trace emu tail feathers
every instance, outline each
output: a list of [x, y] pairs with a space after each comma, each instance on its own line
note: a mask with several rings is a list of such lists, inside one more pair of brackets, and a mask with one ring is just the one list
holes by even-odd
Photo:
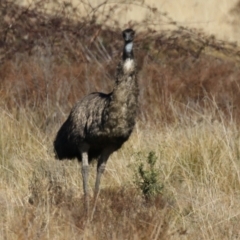
[[54, 146], [55, 158], [59, 160], [68, 159], [79, 158], [77, 159], [81, 160], [81, 156], [79, 154], [76, 144], [74, 144], [70, 141], [68, 133], [68, 125], [67, 121], [66, 121], [59, 130], [56, 137], [54, 142]]

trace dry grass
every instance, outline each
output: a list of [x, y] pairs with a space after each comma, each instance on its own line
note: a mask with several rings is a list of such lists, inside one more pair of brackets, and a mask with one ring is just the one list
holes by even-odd
[[[1, 167], [0, 195], [1, 207], [1, 233], [2, 239], [64, 239], [68, 238], [75, 239], [125, 239], [154, 239], [239, 239], [239, 210], [240, 184], [239, 167], [240, 151], [239, 146], [240, 140], [238, 130], [235, 124], [227, 124], [217, 121], [211, 122], [212, 115], [203, 114], [200, 123], [189, 119], [187, 124], [180, 123], [163, 127], [142, 127], [140, 122], [133, 135], [127, 144], [109, 160], [102, 184], [102, 190], [96, 204], [92, 203], [90, 221], [87, 222], [83, 206], [80, 168], [77, 162], [57, 162], [53, 159], [51, 148], [53, 134], [47, 136], [33, 122], [29, 116], [30, 112], [24, 112], [19, 115], [19, 120], [4, 109], [1, 113], [1, 141], [0, 145]], [[159, 177], [164, 186], [163, 193], [152, 202], [147, 203], [133, 184], [134, 171], [133, 167], [140, 155], [143, 161], [150, 150], [156, 152], [160, 171]], [[95, 165], [91, 171], [90, 183], [93, 187], [95, 171]]]
[[[139, 63], [140, 107], [138, 123], [132, 136], [120, 151], [112, 155], [102, 181], [100, 194], [96, 203], [91, 202], [91, 217], [87, 220], [83, 206], [80, 167], [76, 161], [56, 161], [53, 156], [52, 142], [59, 127], [67, 116], [73, 104], [81, 97], [93, 91], [111, 91], [113, 76], [120, 52], [121, 40], [119, 29], [104, 29], [99, 25], [82, 21], [77, 24], [61, 16], [57, 25], [51, 16], [11, 5], [5, 15], [22, 12], [12, 30], [2, 24], [0, 30], [7, 38], [1, 39], [0, 96], [0, 239], [171, 239], [239, 239], [240, 206], [240, 141], [239, 128], [240, 106], [239, 51], [238, 47], [218, 40], [191, 29], [180, 28], [176, 31], [164, 31], [160, 33], [149, 32], [138, 32], [135, 53]], [[162, 193], [151, 201], [146, 201], [134, 183], [134, 177], [138, 161], [146, 161], [149, 151], [154, 151], [158, 159], [159, 179], [164, 187]], [[90, 186], [94, 185], [96, 165], [92, 165], [90, 179]], [[27, 19], [38, 19], [33, 24]]]

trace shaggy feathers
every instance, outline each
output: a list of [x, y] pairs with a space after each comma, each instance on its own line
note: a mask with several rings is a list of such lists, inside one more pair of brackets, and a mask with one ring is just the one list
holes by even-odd
[[134, 127], [138, 106], [138, 88], [136, 68], [133, 58], [128, 49], [128, 54], [127, 59], [122, 59], [117, 67], [114, 90], [110, 94], [98, 93], [93, 93], [85, 97], [81, 100], [77, 102], [66, 121], [62, 126], [59, 131], [54, 142], [54, 146], [57, 158], [61, 160], [66, 158], [70, 159], [77, 158], [81, 162], [81, 155], [79, 152], [79, 147], [85, 142], [90, 145], [89, 154], [89, 161], [100, 156], [102, 149], [107, 146], [111, 147], [114, 151], [118, 150], [129, 137]]
[[109, 157], [112, 153], [120, 148], [125, 141], [127, 141], [134, 127], [138, 106], [138, 92], [139, 94], [137, 79], [136, 66], [133, 57], [133, 45], [134, 31], [131, 29], [126, 29], [123, 33], [124, 42], [123, 55], [122, 59], [117, 67], [114, 90], [109, 94], [99, 93], [93, 93], [85, 97], [74, 106], [68, 118], [58, 132], [54, 144], [55, 153], [57, 159], [69, 159], [76, 158], [82, 162], [83, 187], [87, 211], [89, 206], [88, 197], [88, 182], [89, 164], [94, 158], [98, 158], [97, 171], [97, 175], [95, 185], [95, 197], [98, 195], [101, 176], [105, 169], [106, 164]]

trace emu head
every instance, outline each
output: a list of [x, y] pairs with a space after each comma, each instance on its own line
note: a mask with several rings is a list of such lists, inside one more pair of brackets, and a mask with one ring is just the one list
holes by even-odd
[[133, 41], [134, 40], [134, 36], [135, 34], [134, 30], [133, 30], [129, 28], [127, 29], [126, 29], [122, 32], [123, 38], [124, 39], [125, 43], [129, 43]]
[[133, 59], [134, 55], [133, 57], [133, 42], [135, 33], [132, 29], [128, 28], [129, 29], [125, 29], [122, 33], [124, 41], [123, 58], [123, 60], [129, 59]]

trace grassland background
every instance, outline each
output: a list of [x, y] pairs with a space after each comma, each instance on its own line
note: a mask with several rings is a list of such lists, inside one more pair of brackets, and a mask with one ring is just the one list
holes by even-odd
[[[210, 26], [217, 32], [224, 32], [223, 38], [231, 37], [238, 33], [229, 29], [238, 27], [239, 2], [223, 1], [215, 5], [216, 12], [210, 10], [210, 6], [199, 3], [199, 14], [188, 11], [182, 0], [170, 8], [171, 1], [162, 3], [162, 7], [170, 7], [168, 16], [146, 4], [142, 6], [150, 15], [139, 22], [123, 22], [114, 20], [115, 13], [123, 11], [122, 6], [105, 4], [104, 12], [99, 7], [90, 9], [90, 15], [82, 16], [80, 11], [72, 6], [57, 0], [55, 10], [48, 11], [47, 2], [42, 0], [35, 5], [27, 5], [20, 7], [13, 1], [1, 1], [0, 46], [0, 239], [240, 239], [240, 137], [239, 133], [240, 105], [240, 91], [239, 46], [228, 41], [223, 41], [211, 35]], [[108, 92], [112, 90], [114, 73], [122, 48], [121, 30], [125, 26], [133, 27], [137, 31], [134, 49], [139, 68], [140, 108], [136, 127], [131, 137], [121, 150], [110, 157], [101, 185], [102, 189], [96, 204], [91, 200], [90, 217], [88, 220], [84, 210], [80, 167], [76, 161], [59, 162], [54, 159], [52, 144], [57, 131], [76, 101], [87, 94], [94, 91]], [[157, 158], [158, 179], [164, 186], [162, 192], [151, 201], [147, 201], [134, 182], [136, 170], [140, 162], [146, 163], [149, 151], [155, 151]], [[210, 24], [203, 27], [206, 32], [174, 22], [175, 18], [185, 16], [186, 22], [192, 15], [202, 17], [206, 23], [211, 17], [223, 15], [233, 18], [229, 24], [221, 16], [216, 27]], [[95, 165], [91, 167], [90, 182], [91, 191], [94, 185]], [[156, 31], [156, 20], [162, 31]], [[98, 18], [109, 24], [103, 26]], [[167, 24], [171, 29], [161, 28]], [[80, 1], [89, 7], [88, 2]]]

